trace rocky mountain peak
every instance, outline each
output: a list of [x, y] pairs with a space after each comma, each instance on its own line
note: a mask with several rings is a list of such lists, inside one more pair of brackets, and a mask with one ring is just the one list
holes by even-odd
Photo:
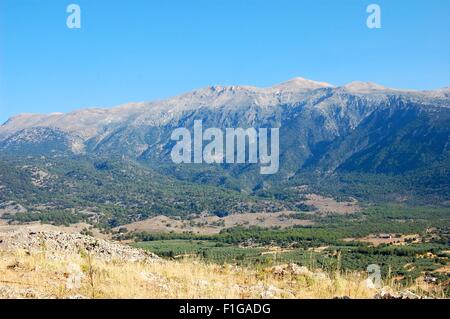
[[325, 82], [320, 82], [307, 79], [301, 77], [297, 77], [277, 85], [273, 86], [273, 90], [274, 89], [281, 91], [290, 91], [311, 90], [329, 87], [333, 87], [333, 85]]

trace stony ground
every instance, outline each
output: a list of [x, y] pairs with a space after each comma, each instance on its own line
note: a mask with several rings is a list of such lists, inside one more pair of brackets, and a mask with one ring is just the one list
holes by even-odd
[[0, 233], [0, 250], [6, 250], [13, 251], [22, 250], [29, 254], [40, 251], [45, 252], [48, 256], [57, 257], [61, 255], [82, 254], [89, 254], [94, 258], [108, 261], [121, 260], [125, 260], [130, 262], [143, 261], [152, 261], [160, 258], [147, 251], [136, 249], [126, 245], [119, 244], [89, 236], [82, 235], [78, 233], [69, 233], [54, 231], [31, 231], [26, 228], [10, 232], [4, 233]]

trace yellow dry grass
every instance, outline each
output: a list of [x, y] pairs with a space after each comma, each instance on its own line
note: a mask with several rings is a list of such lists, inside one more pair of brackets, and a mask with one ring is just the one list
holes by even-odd
[[0, 251], [0, 298], [71, 298], [75, 297], [98, 298], [235, 298], [330, 298], [342, 296], [353, 298], [373, 298], [376, 290], [368, 288], [364, 281], [366, 277], [361, 274], [355, 273], [314, 276], [301, 276], [295, 275], [277, 276], [266, 270], [258, 270], [227, 265], [208, 264], [192, 259], [176, 261], [159, 260], [151, 263], [140, 263], [121, 261], [108, 262], [85, 255], [63, 255], [55, 257], [44, 252], [29, 254], [19, 251], [12, 252]]

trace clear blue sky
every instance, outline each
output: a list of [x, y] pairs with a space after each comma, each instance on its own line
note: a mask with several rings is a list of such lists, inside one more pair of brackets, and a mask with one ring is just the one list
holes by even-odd
[[[371, 81], [393, 87], [423, 89], [439, 88], [450, 85], [450, 0], [368, 0], [312, 0], [308, 1], [294, 0], [127, 0], [0, 0], [0, 123], [13, 114], [26, 112], [43, 113], [97, 106], [106, 107], [128, 102], [158, 99], [178, 94], [195, 88], [216, 84], [243, 84], [267, 86], [298, 76], [340, 85], [354, 80]], [[382, 29], [372, 31], [366, 27], [366, 6], [371, 3], [378, 3], [382, 9]], [[66, 8], [71, 2], [81, 6], [82, 27], [79, 31], [66, 28]]]

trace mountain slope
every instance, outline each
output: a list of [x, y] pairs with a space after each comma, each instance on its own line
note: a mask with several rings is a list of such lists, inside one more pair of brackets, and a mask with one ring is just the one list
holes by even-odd
[[[96, 162], [110, 158], [118, 160], [112, 170], [114, 180], [109, 187], [115, 184], [131, 185], [133, 179], [119, 173], [130, 165], [138, 172], [158, 176], [152, 185], [155, 189], [165, 184], [164, 180], [170, 177], [174, 183], [186, 183], [187, 187], [213, 187], [214, 191], [231, 190], [237, 194], [262, 196], [271, 200], [289, 199], [285, 207], [289, 207], [298, 202], [298, 194], [291, 195], [288, 188], [304, 184], [315, 185], [317, 191], [334, 193], [333, 188], [348, 196], [361, 196], [358, 189], [367, 188], [363, 199], [383, 198], [387, 196], [428, 199], [435, 201], [450, 201], [450, 159], [450, 96], [448, 88], [432, 91], [410, 91], [391, 89], [372, 83], [354, 82], [339, 88], [327, 83], [297, 78], [269, 88], [259, 88], [248, 86], [213, 86], [193, 91], [170, 99], [148, 103], [133, 103], [110, 109], [86, 109], [65, 114], [33, 115], [29, 114], [15, 116], [0, 127], [0, 147], [5, 163], [27, 163], [27, 156], [44, 157], [39, 164], [41, 171], [54, 159], [59, 159], [61, 165], [69, 167], [81, 157], [84, 167], [91, 167], [86, 171], [79, 167], [71, 170], [82, 173], [85, 190], [89, 185], [108, 184], [104, 179], [112, 176], [88, 174]], [[219, 165], [174, 165], [169, 154], [174, 144], [169, 137], [174, 129], [180, 127], [192, 128], [195, 120], [203, 120], [203, 128], [214, 127], [221, 128], [280, 127], [280, 170], [276, 175], [261, 176], [257, 164]], [[140, 188], [127, 189], [129, 197], [139, 198]], [[182, 209], [195, 204], [184, 195]], [[77, 191], [70, 189], [63, 197], [76, 197]], [[208, 205], [191, 211], [220, 209]], [[166, 209], [173, 209], [173, 200], [168, 200]], [[0, 174], [0, 183], [7, 186], [12, 182], [3, 180]], [[68, 184], [72, 175], [63, 175]], [[377, 185], [384, 182], [386, 186], [381, 188]]]

